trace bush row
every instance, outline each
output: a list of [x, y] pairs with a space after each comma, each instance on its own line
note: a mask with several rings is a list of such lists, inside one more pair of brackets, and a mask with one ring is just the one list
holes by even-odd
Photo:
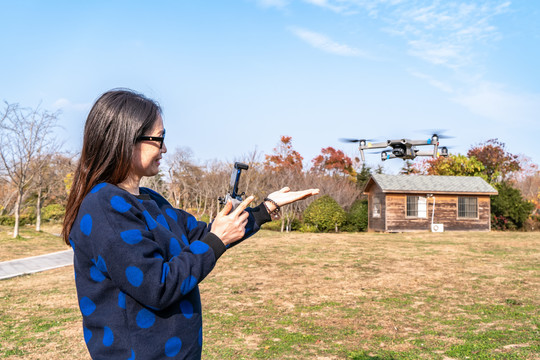
[[[348, 212], [343, 209], [332, 197], [325, 195], [312, 202], [306, 209], [303, 214], [303, 220], [293, 219], [290, 228], [293, 231], [310, 232], [335, 232], [339, 231], [356, 232], [366, 231], [368, 224], [368, 211], [367, 200], [358, 200], [354, 202]], [[263, 228], [268, 230], [281, 231], [281, 220], [276, 220], [264, 225]]]
[[[367, 200], [358, 200], [352, 204], [350, 209], [347, 213], [334, 199], [327, 195], [317, 199], [308, 206], [304, 212], [303, 217], [303, 221], [295, 218], [290, 220], [289, 228], [291, 231], [312, 232], [331, 232], [338, 231], [357, 232], [366, 231], [368, 223], [367, 204]], [[42, 208], [42, 222], [54, 222], [63, 220], [65, 208], [59, 204], [52, 204]], [[36, 218], [35, 209], [28, 208], [26, 213], [20, 215], [20, 225], [24, 225], [35, 224]], [[269, 230], [280, 231], [282, 226], [281, 220], [275, 220], [264, 225], [263, 228]], [[0, 225], [14, 226], [15, 220], [14, 216], [4, 215], [0, 217]], [[203, 215], [199, 220], [209, 222], [209, 215]]]
[[[65, 210], [64, 206], [57, 204], [50, 204], [42, 209], [41, 216], [42, 222], [54, 222], [61, 221], [63, 218]], [[24, 213], [20, 215], [20, 226], [26, 225], [35, 224], [36, 218], [35, 207], [28, 207]], [[0, 215], [0, 225], [11, 226], [15, 226], [15, 217], [12, 215]]]

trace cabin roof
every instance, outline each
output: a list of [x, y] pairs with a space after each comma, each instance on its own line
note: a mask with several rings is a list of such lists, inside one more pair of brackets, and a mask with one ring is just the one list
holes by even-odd
[[401, 175], [373, 174], [366, 184], [363, 191], [364, 193], [368, 193], [373, 185], [376, 184], [381, 188], [383, 193], [394, 193], [398, 192], [403, 193], [447, 193], [468, 194], [497, 195], [497, 191], [481, 177], [465, 176], [442, 176], [420, 175]]

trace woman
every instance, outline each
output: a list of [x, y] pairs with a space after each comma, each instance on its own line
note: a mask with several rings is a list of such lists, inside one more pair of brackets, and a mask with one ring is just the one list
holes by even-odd
[[68, 200], [62, 234], [65, 241], [73, 247], [76, 286], [83, 323], [84, 339], [93, 359], [127, 359], [200, 358], [202, 346], [202, 328], [201, 305], [198, 284], [206, 277], [229, 246], [254, 234], [263, 223], [270, 220], [269, 214], [278, 211], [280, 206], [317, 194], [317, 189], [293, 192], [286, 188], [269, 195], [262, 204], [254, 208], [246, 208], [253, 198], [249, 197], [231, 212], [232, 206], [229, 202], [210, 225], [197, 221], [192, 215], [173, 207], [159, 194], [149, 189], [138, 187], [143, 176], [156, 176], [163, 154], [168, 151], [164, 141], [165, 132], [160, 107], [153, 101], [130, 90], [119, 89], [107, 92], [98, 99], [90, 111], [85, 125], [83, 146]]

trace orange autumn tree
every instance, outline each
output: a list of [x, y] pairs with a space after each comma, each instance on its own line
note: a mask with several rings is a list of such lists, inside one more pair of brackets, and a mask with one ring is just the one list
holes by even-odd
[[353, 160], [349, 157], [341, 150], [337, 150], [332, 147], [329, 147], [321, 149], [321, 154], [316, 157], [312, 160], [313, 166], [312, 171], [319, 173], [326, 173], [330, 175], [348, 175], [355, 179], [356, 177], [356, 172], [353, 166]]
[[[302, 162], [303, 158], [297, 151], [293, 149], [292, 142], [292, 137], [288, 136], [281, 136], [280, 141], [277, 146], [273, 149], [273, 153], [269, 155], [265, 155], [264, 169], [276, 176], [268, 176], [270, 188], [274, 189], [286, 186], [293, 188], [302, 188], [304, 185], [304, 175], [302, 172], [303, 166]], [[305, 202], [299, 202], [288, 205], [282, 210], [281, 224], [281, 232], [285, 230], [290, 231], [292, 228], [292, 221], [301, 214], [306, 204]]]
[[497, 139], [490, 139], [471, 148], [467, 154], [469, 158], [473, 157], [483, 164], [485, 168], [483, 172], [491, 184], [507, 181], [514, 173], [519, 172], [521, 168], [519, 160], [519, 156], [511, 153], [506, 150], [505, 144]]
[[281, 136], [280, 142], [278, 143], [277, 147], [273, 149], [273, 154], [269, 155], [265, 155], [265, 169], [276, 172], [300, 172], [303, 168], [302, 162], [303, 158], [292, 146], [292, 137], [288, 136]]

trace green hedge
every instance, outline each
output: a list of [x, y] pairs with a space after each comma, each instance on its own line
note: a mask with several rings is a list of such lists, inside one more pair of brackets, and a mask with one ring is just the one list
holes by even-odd
[[50, 204], [42, 209], [42, 220], [45, 221], [58, 221], [63, 220], [65, 212], [65, 209], [63, 205], [59, 204]]
[[343, 231], [352, 232], [362, 232], [367, 231], [368, 223], [368, 204], [367, 200], [356, 200], [352, 205], [348, 213], [347, 212], [346, 222], [342, 229]]
[[[14, 226], [15, 224], [15, 216], [6, 215], [2, 215], [1, 217], [0, 215], [0, 225], [9, 226]], [[19, 219], [19, 224], [20, 226], [33, 224], [35, 223], [35, 216], [21, 215]]]
[[334, 199], [328, 195], [324, 195], [311, 203], [304, 212], [304, 220], [305, 224], [315, 226], [318, 232], [330, 232], [340, 228], [346, 222], [346, 213]]

